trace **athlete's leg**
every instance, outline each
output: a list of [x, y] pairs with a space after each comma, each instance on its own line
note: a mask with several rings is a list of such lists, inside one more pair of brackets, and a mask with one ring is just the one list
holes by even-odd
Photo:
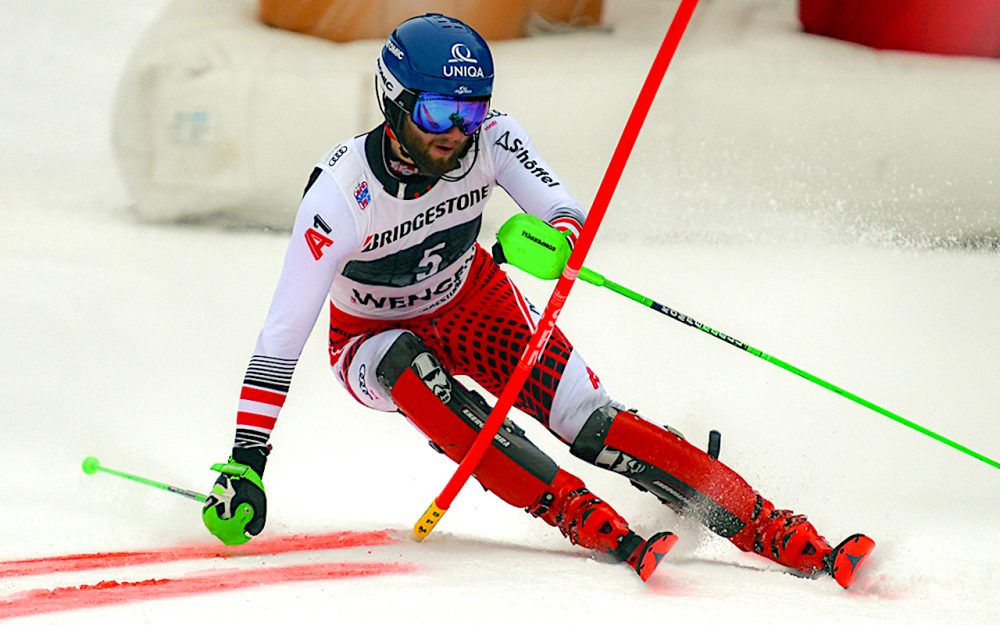
[[[511, 505], [519, 507], [555, 526], [575, 544], [613, 554], [620, 560], [627, 560], [638, 552], [644, 541], [629, 529], [627, 522], [605, 502], [588, 491], [580, 479], [559, 468], [554, 461], [531, 443], [514, 423], [507, 420], [473, 474], [483, 486]], [[467, 389], [445, 371], [436, 358], [415, 335], [409, 332], [399, 332], [376, 367], [379, 387], [388, 390], [397, 406], [434, 444], [436, 448], [456, 462], [462, 460], [489, 415], [490, 408], [482, 398]]]
[[[433, 326], [426, 324], [414, 328], [417, 335], [434, 337], [429, 344], [441, 353], [442, 360], [455, 375], [468, 375], [495, 396], [499, 396], [509, 380], [536, 326], [540, 314], [484, 251], [480, 249], [470, 272], [470, 280], [475, 286], [467, 295], [435, 319]], [[538, 420], [567, 444], [571, 443], [586, 417], [598, 408], [612, 403], [598, 377], [591, 370], [557, 327], [552, 333], [541, 359], [533, 368], [514, 406]]]
[[649, 491], [677, 511], [696, 517], [715, 533], [728, 539], [743, 551], [753, 551], [786, 566], [808, 573], [814, 573], [824, 568], [824, 559], [831, 551], [829, 544], [802, 515], [793, 515], [789, 510], [779, 510], [757, 492], [735, 471], [688, 442], [676, 431], [653, 424], [637, 414], [608, 406], [592, 413], [575, 439], [570, 452], [591, 463], [624, 475], [640, 489]]
[[[373, 409], [401, 412], [430, 439], [432, 446], [456, 462], [462, 460], [489, 415], [490, 407], [477, 395], [460, 384], [443, 368], [434, 354], [411, 331], [398, 328], [364, 333], [339, 343], [333, 366], [338, 378], [356, 400]], [[624, 561], [637, 557], [644, 541], [629, 529], [627, 522], [605, 502], [588, 491], [580, 479], [558, 467], [555, 462], [531, 443], [514, 423], [508, 419], [474, 473], [480, 483], [507, 503], [522, 508], [557, 528], [575, 544], [609, 553]]]
[[[614, 403], [593, 371], [557, 327], [518, 400], [518, 407], [534, 416], [569, 445], [575, 455], [598, 466], [626, 475], [635, 485], [654, 494], [675, 509], [699, 518], [711, 529], [743, 550], [757, 552], [784, 565], [809, 572], [820, 569], [830, 546], [803, 517], [776, 509], [733, 470], [687, 442], [678, 432], [650, 422]], [[539, 316], [491, 259], [477, 258], [474, 266], [480, 287], [459, 306], [445, 314], [444, 339], [460, 372], [468, 374], [494, 394], [499, 394], [514, 369]]]
[[338, 353], [332, 364], [333, 371], [338, 380], [358, 402], [370, 408], [388, 412], [395, 412], [397, 407], [390, 394], [389, 390], [382, 387], [377, 378], [375, 368], [395, 340], [405, 330], [397, 329], [380, 331], [357, 335], [346, 342], [345, 349]]

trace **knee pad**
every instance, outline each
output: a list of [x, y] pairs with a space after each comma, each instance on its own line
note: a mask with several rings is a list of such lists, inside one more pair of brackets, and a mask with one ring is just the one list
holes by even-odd
[[[401, 412], [430, 439], [432, 446], [456, 462], [463, 459], [490, 414], [491, 408], [478, 394], [469, 390], [452, 377], [414, 334], [405, 331], [398, 337], [377, 366], [376, 374], [381, 385], [390, 390], [393, 399]], [[508, 419], [495, 436], [491, 447], [474, 473], [484, 487], [512, 505], [525, 508], [535, 506], [549, 489], [559, 470], [555, 462], [526, 438], [523, 431]]]
[[636, 487], [652, 493], [664, 503], [680, 513], [696, 516], [711, 530], [721, 536], [732, 539], [760, 515], [763, 500], [737, 473], [705, 452], [688, 443], [678, 431], [653, 424], [636, 414], [607, 406], [594, 411], [571, 446], [572, 454], [590, 463], [626, 476]]
[[443, 403], [447, 404], [451, 401], [453, 380], [433, 355], [416, 335], [408, 331], [399, 331], [398, 335], [380, 360], [376, 368], [376, 376], [382, 386], [392, 392], [401, 376], [408, 370], [412, 370]]

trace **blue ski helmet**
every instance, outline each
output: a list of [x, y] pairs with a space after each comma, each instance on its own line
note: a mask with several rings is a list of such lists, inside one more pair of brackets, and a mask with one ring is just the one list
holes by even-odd
[[494, 75], [493, 59], [486, 41], [472, 28], [459, 20], [437, 13], [429, 13], [405, 21], [393, 30], [383, 47], [378, 59], [376, 81], [382, 88], [384, 113], [391, 127], [396, 127], [399, 121], [396, 108], [412, 113], [412, 106], [408, 106], [413, 95], [425, 92], [462, 99], [490, 99]]

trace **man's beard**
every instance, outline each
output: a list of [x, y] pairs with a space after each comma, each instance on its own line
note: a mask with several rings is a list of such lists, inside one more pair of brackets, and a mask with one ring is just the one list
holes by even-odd
[[401, 128], [400, 137], [406, 154], [417, 166], [422, 174], [438, 178], [457, 168], [461, 157], [467, 144], [460, 149], [455, 149], [451, 154], [441, 157], [434, 157], [430, 155], [430, 147], [433, 140], [429, 142], [420, 137], [409, 125], [404, 123]]

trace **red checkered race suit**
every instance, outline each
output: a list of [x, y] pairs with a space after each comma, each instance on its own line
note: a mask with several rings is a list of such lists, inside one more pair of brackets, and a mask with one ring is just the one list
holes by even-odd
[[[396, 404], [374, 376], [375, 368], [400, 332], [409, 331], [418, 336], [451, 374], [468, 376], [497, 397], [509, 379], [533, 331], [539, 315], [483, 249], [478, 247], [465, 286], [453, 300], [436, 312], [404, 320], [383, 321], [360, 318], [330, 307], [330, 345], [331, 363], [338, 378], [359, 402], [374, 409], [396, 411]], [[548, 427], [569, 445], [587, 419], [596, 409], [610, 402], [604, 387], [575, 350], [560, 329], [556, 328], [518, 398], [516, 406]]]

